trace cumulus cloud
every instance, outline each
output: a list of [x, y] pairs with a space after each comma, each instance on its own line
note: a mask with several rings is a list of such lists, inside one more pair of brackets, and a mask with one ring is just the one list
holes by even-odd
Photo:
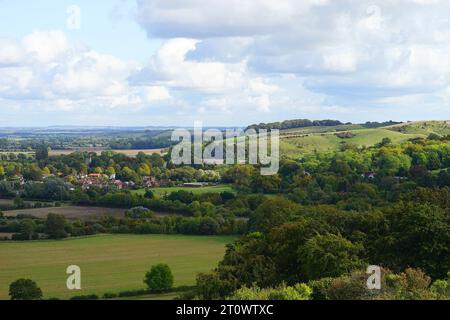
[[138, 83], [144, 83], [161, 84], [178, 89], [195, 90], [208, 93], [223, 93], [240, 89], [247, 85], [248, 79], [248, 73], [245, 60], [235, 63], [226, 63], [218, 61], [205, 61], [187, 60], [188, 52], [195, 51], [199, 40], [180, 38], [167, 40], [151, 59], [148, 65], [135, 75], [134, 80]]
[[269, 79], [253, 74], [248, 70], [245, 59], [235, 62], [209, 61], [200, 61], [188, 59], [188, 54], [195, 51], [201, 40], [182, 38], [174, 38], [166, 41], [150, 60], [149, 64], [130, 77], [133, 83], [141, 85], [160, 86], [179, 92], [189, 99], [189, 95], [199, 93], [202, 97], [199, 102], [201, 112], [215, 108], [224, 112], [228, 112], [235, 107], [242, 108], [247, 106], [252, 110], [256, 109], [265, 112], [270, 111], [270, 95], [280, 90], [277, 85], [270, 83]]
[[[176, 37], [187, 37], [199, 40], [196, 50], [188, 55], [191, 60], [228, 63], [245, 61], [248, 72], [267, 79], [280, 74], [294, 74], [306, 89], [325, 96], [329, 105], [342, 104], [353, 105], [364, 101], [366, 105], [395, 100], [385, 98], [400, 97], [404, 95], [439, 93], [450, 84], [449, 62], [450, 42], [450, 2], [438, 0], [387, 0], [299, 1], [293, 0], [271, 1], [227, 1], [217, 0], [209, 2], [190, 0], [186, 1], [138, 0], [138, 21], [151, 37], [171, 38]], [[261, 95], [257, 100], [266, 102], [260, 105], [270, 105]]]
[[69, 49], [69, 44], [63, 32], [56, 30], [54, 31], [48, 31], [44, 32], [40, 31], [34, 31], [30, 34], [24, 37], [22, 44], [24, 51], [29, 55], [31, 59], [35, 60], [39, 63], [47, 63], [52, 62], [61, 58]]
[[[11, 101], [6, 105], [17, 105], [26, 106], [32, 104], [43, 111], [52, 111], [56, 110], [67, 111], [71, 110], [103, 112], [107, 109], [116, 108], [138, 109], [172, 99], [169, 90], [163, 86], [133, 86], [129, 84], [128, 77], [139, 68], [139, 64], [131, 61], [125, 61], [108, 54], [103, 54], [77, 44], [70, 43], [62, 31], [34, 31], [24, 37], [21, 41], [5, 40], [0, 41], [0, 97], [6, 101]], [[11, 103], [14, 99], [18, 103]]]
[[263, 0], [252, 1], [230, 0], [216, 0], [208, 2], [197, 0], [154, 0], [150, 1], [138, 0], [138, 20], [146, 29], [150, 36], [160, 36], [168, 38], [183, 37], [195, 38], [239, 36], [246, 35], [250, 36], [268, 34], [276, 31], [282, 31], [295, 23], [297, 19], [308, 13], [312, 7], [327, 4], [328, 0], [281, 1]]
[[[21, 39], [0, 39], [0, 101], [10, 109], [31, 108], [51, 112], [55, 110], [79, 112], [100, 117], [113, 109], [118, 113], [157, 109], [153, 117], [159, 119], [165, 118], [168, 123], [184, 124], [196, 117], [218, 124], [247, 124], [251, 122], [281, 120], [293, 117], [338, 118], [347, 121], [385, 120], [386, 117], [399, 120], [448, 116], [448, 104], [450, 100], [450, 2], [443, 0], [303, 0], [210, 0], [136, 0], [136, 13], [133, 17], [146, 33], [152, 44], [158, 43], [158, 48], [148, 54], [147, 61], [136, 62], [120, 59], [111, 52], [101, 52], [68, 40], [64, 32], [56, 30], [32, 31]], [[130, 15], [122, 16], [115, 10], [114, 19], [128, 19]]]
[[141, 71], [136, 80], [143, 82], [147, 81], [176, 88], [197, 90], [215, 92], [221, 92], [230, 88], [240, 86], [242, 81], [242, 77], [245, 72], [245, 65], [240, 63], [234, 64], [226, 64], [219, 62], [204, 62], [190, 61], [186, 59], [187, 53], [195, 49], [198, 40], [179, 38], [169, 40], [165, 43], [162, 46], [151, 60], [147, 68]]

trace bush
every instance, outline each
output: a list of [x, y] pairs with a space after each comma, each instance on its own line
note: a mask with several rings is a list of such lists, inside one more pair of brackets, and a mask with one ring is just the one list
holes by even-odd
[[244, 287], [236, 291], [230, 298], [232, 300], [310, 300], [313, 290], [305, 284], [299, 283], [294, 286], [290, 286], [282, 285], [276, 288], [270, 288], [262, 289], [255, 286], [251, 288]]
[[55, 239], [59, 239], [66, 238], [68, 235], [65, 229], [66, 225], [66, 218], [62, 215], [57, 214], [49, 213], [46, 220], [45, 225], [45, 232], [48, 234], [50, 238]]
[[150, 210], [144, 207], [135, 207], [128, 210], [126, 212], [126, 217], [133, 219], [141, 219], [152, 218], [154, 217], [154, 213]]
[[90, 295], [81, 295], [72, 297], [70, 300], [98, 300], [99, 298], [96, 294], [92, 294]]
[[11, 300], [39, 300], [43, 297], [42, 291], [35, 282], [29, 279], [20, 279], [10, 284], [9, 293]]
[[118, 294], [114, 293], [106, 293], [103, 295], [103, 299], [113, 299], [118, 297]]
[[42, 208], [43, 206], [44, 205], [40, 202], [36, 202], [35, 204], [34, 202], [34, 208]]
[[333, 281], [333, 278], [321, 278], [323, 279], [310, 281], [308, 284], [310, 288], [312, 288], [313, 292], [312, 293], [312, 299], [315, 300], [329, 300], [328, 291], [328, 290], [331, 286]]
[[139, 289], [141, 290], [132, 290], [119, 292], [118, 296], [121, 297], [131, 297], [144, 295], [150, 293], [149, 291], [144, 289]]
[[171, 270], [168, 265], [164, 264], [159, 264], [152, 267], [150, 271], [146, 274], [144, 282], [148, 287], [151, 291], [157, 292], [161, 292], [169, 290], [173, 287], [173, 283], [174, 281], [173, 276]]

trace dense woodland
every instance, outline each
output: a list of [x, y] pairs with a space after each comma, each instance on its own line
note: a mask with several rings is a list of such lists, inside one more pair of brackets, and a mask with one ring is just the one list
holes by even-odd
[[[12, 232], [17, 240], [66, 237], [100, 233], [234, 234], [242, 236], [234, 243], [229, 245], [223, 259], [212, 273], [198, 275], [196, 289], [187, 294], [187, 298], [217, 299], [230, 297], [236, 299], [442, 299], [450, 296], [450, 137], [431, 136], [427, 139], [414, 139], [396, 146], [387, 138], [372, 147], [357, 147], [343, 143], [340, 151], [310, 154], [297, 160], [281, 160], [279, 174], [271, 176], [261, 176], [256, 165], [175, 167], [168, 156], [138, 154], [135, 158], [112, 152], [105, 152], [100, 155], [84, 152], [65, 156], [49, 157], [44, 145], [37, 150], [36, 159], [20, 155], [0, 161], [0, 196], [14, 199], [16, 207], [26, 206], [24, 200], [35, 200], [35, 206], [56, 205], [65, 202], [81, 205], [120, 207], [127, 209], [126, 217], [91, 220], [68, 220], [52, 213], [44, 220], [25, 215], [0, 218], [0, 232]], [[235, 192], [194, 194], [188, 191], [178, 191], [158, 197], [150, 188], [144, 193], [133, 192], [149, 176], [172, 185], [189, 181], [232, 184]], [[122, 190], [109, 186], [84, 190], [77, 183], [78, 176], [90, 173], [115, 175], [117, 179], [133, 182], [134, 187]], [[370, 293], [364, 287], [365, 268], [369, 265], [383, 266], [383, 290]], [[157, 216], [155, 212], [165, 212], [165, 217]]]

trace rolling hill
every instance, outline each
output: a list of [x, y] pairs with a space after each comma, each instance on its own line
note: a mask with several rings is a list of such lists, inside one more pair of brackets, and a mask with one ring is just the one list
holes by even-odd
[[431, 133], [435, 133], [439, 135], [445, 135], [450, 134], [450, 121], [418, 121], [383, 127], [370, 129], [366, 128], [362, 125], [344, 125], [324, 127], [311, 127], [283, 130], [281, 133], [280, 149], [281, 155], [287, 158], [297, 158], [315, 152], [333, 151], [338, 150], [342, 143], [352, 144], [360, 147], [365, 146], [370, 147], [380, 142], [384, 138], [390, 138], [395, 143], [401, 143], [413, 138], [425, 138]]
[[397, 132], [408, 134], [420, 134], [429, 135], [430, 133], [434, 133], [443, 136], [450, 134], [450, 121], [418, 121], [414, 122], [410, 122], [391, 126], [385, 128]]

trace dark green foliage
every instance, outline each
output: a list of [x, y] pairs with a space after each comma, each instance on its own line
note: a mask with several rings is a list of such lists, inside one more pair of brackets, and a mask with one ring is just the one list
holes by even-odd
[[249, 225], [250, 230], [255, 231], [261, 231], [265, 232], [276, 226], [280, 225], [293, 219], [298, 212], [299, 208], [298, 205], [282, 197], [278, 197], [276, 198], [267, 200], [258, 207], [252, 215], [250, 220]]
[[29, 279], [19, 279], [10, 284], [9, 291], [9, 295], [12, 300], [40, 300], [42, 297], [42, 291], [35, 282]]
[[37, 161], [41, 160], [45, 160], [48, 159], [49, 154], [48, 151], [48, 147], [43, 145], [38, 147], [37, 147], [35, 152], [36, 154], [35, 156]]
[[122, 291], [118, 293], [118, 297], [122, 297], [120, 298], [127, 297], [132, 297], [144, 295], [151, 293], [151, 291], [144, 289], [139, 289], [137, 290], [132, 290]]
[[47, 217], [45, 224], [45, 231], [47, 235], [48, 233], [49, 238], [55, 239], [59, 239], [66, 238], [68, 235], [65, 228], [66, 228], [66, 218], [62, 215], [61, 215], [50, 213]]
[[103, 295], [103, 299], [114, 299], [118, 297], [118, 294], [114, 293], [106, 293], [104, 294]]
[[152, 266], [151, 270], [145, 275], [144, 283], [148, 286], [149, 290], [156, 292], [163, 292], [169, 290], [173, 287], [174, 279], [171, 270], [168, 265], [164, 264], [157, 264], [159, 265]]
[[125, 213], [128, 218], [135, 219], [145, 219], [154, 217], [154, 213], [150, 210], [144, 207], [135, 207], [126, 211], [126, 213]]
[[396, 270], [401, 270], [407, 267], [412, 267], [421, 269], [434, 278], [440, 278], [446, 275], [450, 266], [450, 228], [448, 212], [438, 207], [431, 205], [403, 204], [390, 210], [386, 216], [389, 221], [390, 229], [390, 234], [379, 238], [378, 259]]
[[431, 279], [420, 270], [416, 269], [409, 268], [399, 273], [394, 273], [388, 270], [382, 270], [381, 290], [368, 290], [366, 286], [367, 274], [362, 271], [355, 271], [349, 274], [334, 278], [325, 278], [307, 283], [313, 290], [312, 298], [315, 300], [419, 300], [450, 299], [450, 292], [446, 292], [447, 284], [447, 280], [438, 280], [432, 284]]
[[258, 125], [251, 125], [246, 129], [254, 129], [258, 131], [260, 129], [281, 129], [279, 130], [294, 128], [299, 128], [315, 126], [333, 126], [342, 125], [343, 123], [337, 120], [316, 120], [314, 121], [306, 119], [296, 119], [294, 120], [288, 120], [281, 122], [267, 123], [262, 123]]
[[81, 295], [72, 297], [70, 300], [98, 300], [99, 298], [98, 296], [94, 294], [89, 294], [91, 295]]
[[299, 265], [302, 265], [305, 276], [309, 279], [313, 280], [325, 277], [333, 277], [338, 276], [359, 268], [364, 264], [358, 256], [362, 249], [362, 245], [357, 245], [337, 235], [329, 234], [327, 235], [318, 235], [308, 240], [302, 248], [300, 248], [298, 253]]
[[152, 199], [156, 196], [155, 195], [153, 191], [149, 189], [147, 189], [144, 196], [145, 198]]

